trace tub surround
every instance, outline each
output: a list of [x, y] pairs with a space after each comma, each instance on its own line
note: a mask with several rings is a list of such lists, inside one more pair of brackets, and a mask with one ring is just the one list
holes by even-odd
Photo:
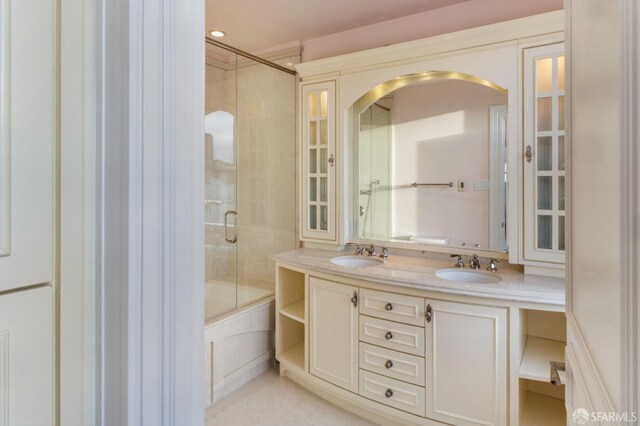
[[274, 297], [268, 297], [254, 303], [211, 320], [205, 326], [205, 377], [204, 384], [205, 406], [208, 406], [224, 397], [245, 383], [261, 374], [273, 365], [274, 355]]
[[[335, 265], [331, 262], [332, 258], [352, 253], [352, 251], [336, 252], [318, 249], [302, 248], [274, 255], [273, 259], [278, 263], [316, 272], [394, 286], [455, 295], [461, 295], [510, 301], [546, 304], [557, 306], [560, 310], [564, 309], [565, 299], [564, 279], [526, 274], [509, 267], [503, 267], [499, 264], [496, 274], [502, 278], [501, 282], [489, 284], [464, 283], [442, 279], [436, 276], [436, 271], [453, 267], [455, 259], [446, 260], [390, 255], [381, 265], [362, 268], [352, 268]], [[488, 259], [482, 259], [483, 271], [488, 263]]]

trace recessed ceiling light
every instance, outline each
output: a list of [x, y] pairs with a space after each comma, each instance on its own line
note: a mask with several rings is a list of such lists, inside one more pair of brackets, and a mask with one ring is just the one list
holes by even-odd
[[223, 31], [219, 30], [213, 30], [209, 33], [214, 37], [223, 37], [227, 34]]

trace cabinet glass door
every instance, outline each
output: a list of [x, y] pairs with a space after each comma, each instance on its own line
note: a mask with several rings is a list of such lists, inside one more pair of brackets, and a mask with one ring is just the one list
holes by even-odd
[[525, 50], [524, 109], [524, 137], [525, 153], [524, 157], [525, 181], [525, 259], [564, 263], [565, 237], [565, 168], [564, 159], [565, 137], [565, 61], [563, 43]]
[[334, 134], [334, 82], [327, 82], [304, 86], [303, 97], [303, 169], [306, 173], [303, 193], [305, 202], [303, 217], [303, 237], [318, 239], [335, 239], [335, 233], [333, 225], [334, 207], [332, 202], [333, 190], [333, 177], [335, 173]]

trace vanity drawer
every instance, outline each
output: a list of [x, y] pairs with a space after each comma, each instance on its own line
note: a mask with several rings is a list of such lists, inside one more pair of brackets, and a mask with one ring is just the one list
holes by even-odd
[[424, 309], [425, 303], [423, 298], [414, 297], [384, 292], [365, 289], [360, 289], [360, 296], [361, 301], [359, 311], [361, 314], [424, 327], [425, 321]]
[[360, 341], [387, 348], [419, 356], [424, 356], [425, 350], [425, 332], [424, 328], [403, 324], [366, 316], [360, 314], [359, 323], [359, 337]]
[[410, 384], [369, 372], [365, 370], [360, 370], [359, 379], [359, 395], [375, 401], [416, 415], [424, 417], [426, 400], [425, 393], [425, 388]]
[[360, 342], [359, 347], [359, 364], [360, 368], [389, 377], [393, 378], [421, 386], [425, 386], [425, 359], [420, 357], [399, 352]]

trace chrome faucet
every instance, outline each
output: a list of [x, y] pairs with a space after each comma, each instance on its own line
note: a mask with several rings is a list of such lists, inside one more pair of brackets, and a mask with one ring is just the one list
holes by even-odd
[[488, 271], [497, 272], [496, 262], [500, 263], [500, 260], [492, 258], [491, 257], [489, 266], [487, 268]]
[[365, 248], [359, 245], [356, 246], [355, 255], [363, 255]]
[[368, 256], [375, 256], [376, 254], [375, 248], [374, 244], [371, 244], [369, 248], [364, 248], [364, 252], [365, 250], [368, 254]]
[[462, 258], [462, 255], [457, 254], [454, 254], [450, 255], [451, 258], [456, 257], [458, 258], [455, 265], [453, 265], [457, 268], [464, 268], [465, 266], [464, 262]]
[[469, 260], [470, 268], [476, 270], [480, 269], [481, 268], [479, 259], [477, 254], [474, 254], [472, 258], [472, 259]]

